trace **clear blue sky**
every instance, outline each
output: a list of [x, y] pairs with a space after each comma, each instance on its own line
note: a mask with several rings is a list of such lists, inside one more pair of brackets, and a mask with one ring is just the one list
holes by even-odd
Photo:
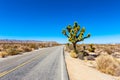
[[61, 30], [67, 26], [69, 24], [73, 25], [73, 22], [76, 21], [82, 26], [85, 26], [86, 28], [86, 33], [91, 33], [92, 37], [84, 42], [97, 43], [103, 43], [120, 42], [120, 0], [0, 0], [0, 38], [3, 39], [23, 39], [42, 40], [52, 40], [60, 42], [66, 42], [67, 40], [65, 36], [61, 34]]

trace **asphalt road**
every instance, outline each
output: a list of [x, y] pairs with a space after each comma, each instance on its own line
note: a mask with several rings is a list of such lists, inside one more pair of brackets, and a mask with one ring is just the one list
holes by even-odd
[[8, 59], [1, 61], [0, 62], [0, 80], [69, 80], [68, 77], [68, 75], [66, 69], [63, 53], [63, 46], [58, 46], [56, 47], [47, 48], [40, 50], [36, 51], [27, 53], [28, 54], [23, 55]]

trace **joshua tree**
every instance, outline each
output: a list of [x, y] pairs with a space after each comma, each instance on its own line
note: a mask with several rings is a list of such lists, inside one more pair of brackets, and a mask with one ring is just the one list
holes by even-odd
[[74, 51], [77, 53], [76, 46], [77, 42], [83, 41], [85, 39], [90, 37], [90, 35], [89, 33], [86, 37], [85, 35], [84, 37], [85, 29], [84, 27], [80, 28], [80, 26], [75, 22], [73, 27], [70, 25], [69, 25], [66, 27], [66, 31], [65, 28], [63, 31], [62, 29], [62, 34], [63, 34], [69, 39], [67, 40], [73, 44]]
[[89, 51], [92, 52], [96, 51], [95, 50], [95, 47], [92, 46], [95, 44], [91, 44], [89, 45], [90, 47]]

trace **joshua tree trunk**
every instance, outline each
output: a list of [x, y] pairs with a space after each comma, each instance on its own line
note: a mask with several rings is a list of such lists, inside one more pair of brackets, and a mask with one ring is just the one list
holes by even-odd
[[76, 43], [72, 43], [73, 45], [74, 51], [77, 52], [76, 47]]

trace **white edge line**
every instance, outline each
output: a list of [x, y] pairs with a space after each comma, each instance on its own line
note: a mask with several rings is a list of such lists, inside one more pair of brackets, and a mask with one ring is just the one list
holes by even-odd
[[63, 51], [61, 49], [61, 80], [64, 80], [63, 75], [64, 74], [63, 71]]

